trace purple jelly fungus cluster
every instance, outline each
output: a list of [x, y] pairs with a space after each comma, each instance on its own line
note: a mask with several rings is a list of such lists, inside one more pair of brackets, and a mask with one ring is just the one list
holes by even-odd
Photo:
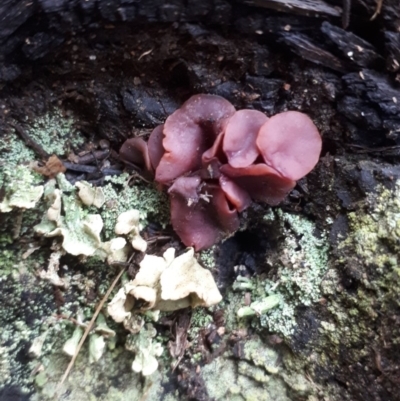
[[185, 245], [194, 247], [196, 251], [210, 247], [223, 237], [236, 231], [239, 227], [239, 213], [246, 209], [253, 200], [265, 202], [270, 205], [277, 205], [295, 187], [296, 181], [308, 174], [318, 162], [322, 143], [317, 127], [307, 115], [296, 111], [289, 111], [277, 114], [269, 118], [259, 111], [247, 109], [236, 111], [233, 105], [225, 99], [216, 95], [200, 94], [191, 97], [162, 124], [153, 130], [147, 143], [141, 138], [132, 138], [125, 141], [120, 150], [120, 157], [127, 163], [142, 166], [147, 174], [167, 189], [170, 197], [172, 226]]

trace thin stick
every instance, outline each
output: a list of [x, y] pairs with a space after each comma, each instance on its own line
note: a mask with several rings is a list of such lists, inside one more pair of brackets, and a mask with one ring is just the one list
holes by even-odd
[[15, 130], [18, 135], [23, 139], [26, 145], [35, 151], [40, 157], [44, 159], [48, 159], [50, 156], [42, 147], [42, 146], [35, 142], [29, 135], [20, 125], [16, 124], [11, 124], [11, 125]]
[[125, 270], [125, 268], [120, 271], [120, 272], [115, 279], [109, 288], [107, 292], [101, 301], [96, 310], [83, 335], [78, 345], [74, 355], [71, 360], [60, 382], [57, 387], [57, 393], [61, 388], [61, 387], [67, 378], [73, 366], [83, 344], [92, 328], [95, 321], [100, 312], [109, 296], [121, 277]]

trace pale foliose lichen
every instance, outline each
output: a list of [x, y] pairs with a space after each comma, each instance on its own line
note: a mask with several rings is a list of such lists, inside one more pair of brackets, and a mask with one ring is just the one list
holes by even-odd
[[194, 256], [194, 251], [191, 247], [183, 254], [175, 258], [175, 248], [169, 248], [164, 252], [163, 257], [151, 255], [146, 255], [140, 264], [140, 269], [134, 280], [127, 283], [118, 292], [108, 306], [108, 312], [116, 322], [123, 322], [127, 328], [130, 323], [131, 311], [142, 312], [150, 310], [172, 311], [188, 307], [204, 306], [208, 307], [217, 304], [222, 298], [210, 272], [200, 266]]
[[175, 258], [175, 248], [168, 248], [161, 257], [152, 255], [146, 255], [140, 264], [140, 269], [133, 280], [125, 284], [117, 293], [108, 305], [108, 313], [117, 323], [123, 323], [125, 329], [132, 333], [127, 341], [127, 348], [135, 352], [136, 356], [131, 369], [144, 375], [152, 374], [158, 365], [156, 357], [161, 355], [163, 349], [151, 340], [156, 334], [155, 329], [147, 324], [147, 330], [143, 329], [144, 322], [143, 315], [155, 322], [158, 318], [159, 311], [173, 311], [188, 307], [205, 306], [209, 307], [221, 301], [222, 297], [218, 290], [211, 273], [199, 265], [194, 256], [194, 251], [191, 247], [183, 254]]
[[49, 262], [47, 266], [47, 269], [43, 269], [39, 271], [39, 277], [44, 280], [48, 280], [52, 285], [59, 287], [66, 287], [69, 283], [67, 281], [59, 276], [58, 271], [59, 271], [60, 259], [65, 253], [59, 249], [58, 244], [54, 244], [54, 252], [50, 253]]
[[73, 357], [77, 351], [78, 345], [84, 333], [84, 329], [82, 328], [83, 327], [77, 326], [74, 331], [72, 335], [65, 343], [63, 347], [63, 352], [71, 357]]
[[[69, 336], [77, 330], [76, 342], [93, 314], [94, 309], [109, 287], [115, 276], [113, 269], [99, 259], [119, 253], [125, 233], [117, 237], [114, 231], [120, 213], [132, 211], [134, 205], [141, 209], [140, 217], [164, 215], [164, 225], [169, 219], [166, 197], [150, 185], [140, 183], [130, 187], [128, 174], [110, 179], [104, 190], [83, 182], [74, 187], [61, 175], [52, 181], [32, 171], [27, 164], [37, 158], [35, 152], [27, 147], [14, 131], [4, 132], [0, 146], [0, 186], [2, 190], [2, 208], [4, 225], [0, 229], [0, 298], [2, 306], [0, 310], [0, 343], [8, 345], [0, 348], [0, 387], [15, 386], [24, 398], [32, 393], [32, 400], [39, 401], [58, 399], [57, 386], [70, 360], [61, 351]], [[60, 390], [63, 399], [73, 401], [81, 399], [113, 401], [146, 397], [160, 400], [163, 380], [158, 371], [153, 372], [150, 382], [126, 368], [132, 363], [132, 355], [115, 344], [115, 332], [99, 321], [101, 314], [79, 354], [69, 378]], [[72, 118], [64, 118], [57, 110], [32, 122], [27, 121], [22, 129], [47, 152], [64, 156], [78, 148], [85, 140], [74, 128]], [[61, 245], [65, 238], [61, 235], [54, 236], [52, 244], [35, 235], [33, 228], [43, 217], [42, 228], [47, 233], [61, 228], [70, 232], [65, 235], [77, 240], [91, 238], [89, 242], [103, 245], [90, 257], [65, 258], [66, 251]], [[146, 334], [152, 345], [148, 348], [141, 346], [135, 353], [137, 366], [140, 359], [141, 371], [148, 372], [148, 367], [143, 361], [149, 360], [147, 353], [157, 358], [162, 350], [150, 330], [143, 328], [142, 339]], [[142, 225], [137, 224], [125, 237], [129, 240], [138, 239]], [[91, 223], [99, 222], [98, 214], [108, 230], [91, 227]], [[169, 401], [177, 400], [173, 394], [168, 394]], [[75, 255], [76, 249], [65, 245]], [[73, 347], [69, 351], [70, 356], [77, 349]], [[19, 202], [26, 195], [27, 203]], [[33, 381], [37, 386], [35, 392], [32, 386]], [[152, 313], [152, 318], [156, 319], [156, 313]]]
[[[103, 315], [100, 313], [94, 325], [91, 330], [91, 333], [89, 337], [89, 363], [97, 362], [102, 356], [104, 352], [107, 340], [116, 336], [115, 331], [109, 328]], [[76, 322], [77, 325], [71, 336], [64, 344], [62, 349], [65, 354], [72, 357], [77, 353], [78, 345], [88, 325], [88, 322], [84, 322], [81, 314], [78, 314]]]
[[21, 165], [21, 166], [2, 168], [0, 176], [0, 187], [2, 187], [5, 195], [0, 203], [0, 212], [5, 213], [9, 212], [16, 208], [23, 209], [33, 209], [43, 194], [43, 185], [38, 185], [40, 181], [40, 177], [28, 168]]
[[115, 228], [115, 233], [118, 235], [127, 235], [130, 242], [133, 248], [141, 252], [145, 252], [147, 248], [147, 242], [140, 236], [140, 232], [143, 228], [140, 223], [140, 213], [137, 209], [133, 209], [122, 213], [118, 216], [117, 221]]
[[75, 185], [79, 190], [78, 195], [81, 201], [87, 206], [93, 206], [97, 208], [101, 208], [105, 201], [104, 195], [101, 187], [94, 187], [89, 183], [85, 181], [78, 181]]
[[[78, 196], [75, 192], [75, 188], [65, 181], [64, 175], [59, 173], [56, 180], [50, 180], [45, 186], [45, 198], [48, 203], [48, 210], [41, 223], [35, 226], [36, 232], [47, 237], [55, 237], [59, 236], [63, 237], [62, 246], [65, 252], [74, 255], [96, 256], [107, 260], [109, 264], [116, 262], [123, 262], [127, 260], [129, 248], [124, 237], [116, 237], [104, 242], [102, 238], [103, 220], [101, 215], [89, 213], [86, 205], [94, 206], [93, 198], [102, 199], [98, 204], [100, 208], [104, 200], [98, 191], [93, 192], [91, 187], [85, 184], [77, 185], [79, 189]], [[123, 218], [134, 215], [135, 219], [129, 219], [130, 224], [128, 229], [121, 230], [121, 224], [117, 218], [116, 234], [127, 234], [133, 248], [143, 251], [147, 248], [147, 244], [140, 236], [139, 212], [135, 210], [128, 210], [122, 214]], [[85, 199], [82, 203], [82, 195]], [[81, 194], [84, 188], [85, 193]]]
[[126, 349], [135, 353], [135, 358], [132, 364], [132, 370], [135, 372], [140, 373], [144, 376], [148, 376], [154, 373], [158, 367], [157, 357], [161, 356], [163, 352], [163, 348], [159, 342], [153, 340], [157, 333], [156, 329], [150, 324], [146, 324], [138, 333], [129, 335], [125, 345]]
[[240, 308], [237, 312], [237, 316], [240, 318], [257, 315], [260, 316], [264, 315], [270, 310], [278, 306], [281, 300], [281, 296], [274, 294], [266, 297], [257, 301], [253, 302], [248, 306]]

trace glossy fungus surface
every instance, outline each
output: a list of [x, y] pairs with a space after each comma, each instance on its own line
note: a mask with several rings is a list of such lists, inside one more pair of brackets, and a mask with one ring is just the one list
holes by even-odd
[[197, 250], [208, 248], [217, 242], [224, 236], [237, 230], [239, 226], [238, 212], [245, 210], [253, 200], [262, 201], [272, 205], [279, 204], [296, 185], [296, 181], [312, 170], [318, 161], [321, 149], [321, 138], [317, 128], [307, 115], [294, 111], [283, 112], [269, 118], [259, 111], [251, 110], [236, 110], [228, 101], [218, 96], [201, 94], [191, 97], [162, 124], [154, 129], [147, 144], [141, 138], [131, 138], [124, 143], [120, 151], [121, 158], [125, 161], [140, 166], [158, 182], [168, 189], [171, 205], [171, 221], [174, 229], [185, 245], [192, 246]]

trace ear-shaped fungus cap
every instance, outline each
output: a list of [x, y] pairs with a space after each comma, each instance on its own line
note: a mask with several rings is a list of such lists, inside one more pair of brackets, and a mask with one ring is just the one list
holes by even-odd
[[305, 114], [295, 111], [287, 111], [276, 115], [270, 118], [260, 129], [256, 142], [261, 154], [268, 165], [278, 171], [283, 177], [295, 181], [303, 177], [311, 171], [317, 163], [321, 152], [322, 142], [320, 135], [317, 128], [311, 119]]
[[239, 110], [229, 119], [226, 125], [223, 142], [223, 150], [228, 159], [229, 165], [235, 168], [247, 167], [253, 163], [259, 155], [259, 151], [256, 144], [257, 135], [261, 127], [268, 119], [262, 112], [254, 110]]
[[223, 131], [226, 121], [236, 111], [231, 103], [219, 96], [202, 94], [193, 96], [186, 102], [166, 120], [163, 131], [164, 137], [162, 143], [164, 149], [164, 153], [157, 167], [156, 174], [156, 181], [165, 184], [169, 184], [175, 179], [187, 173], [199, 170], [201, 166], [202, 154], [211, 147], [219, 134]]
[[181, 177], [176, 180], [169, 190], [171, 202], [171, 220], [173, 228], [185, 245], [194, 247], [196, 251], [210, 247], [222, 238], [223, 233], [236, 231], [239, 226], [239, 219], [236, 209], [230, 206], [224, 193], [218, 185], [212, 184], [206, 184], [200, 187], [200, 177]]
[[281, 176], [276, 170], [264, 164], [257, 164], [244, 168], [234, 168], [227, 164], [221, 167], [221, 172], [228, 177], [241, 188], [247, 192], [252, 199], [262, 201], [272, 205], [276, 205], [282, 201], [288, 193], [293, 189], [296, 184], [296, 182]]
[[120, 149], [119, 154], [122, 160], [126, 163], [134, 165], [141, 167], [144, 171], [149, 172], [153, 171], [149, 155], [147, 143], [143, 139], [138, 137], [134, 137], [126, 140], [123, 144]]
[[163, 133], [164, 125], [158, 125], [152, 132], [147, 143], [148, 147], [148, 153], [152, 168], [155, 170], [164, 154], [164, 150], [162, 142], [164, 137]]

